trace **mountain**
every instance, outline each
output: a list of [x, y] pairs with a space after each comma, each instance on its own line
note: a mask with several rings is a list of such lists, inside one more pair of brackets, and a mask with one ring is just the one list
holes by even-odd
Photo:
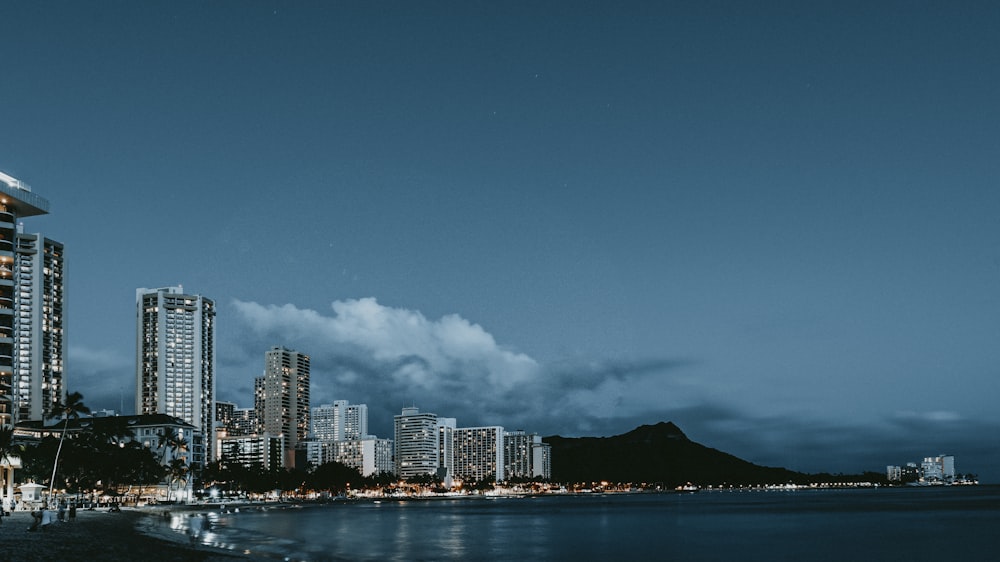
[[762, 467], [728, 454], [692, 441], [672, 422], [661, 422], [654, 425], [643, 425], [627, 433], [611, 437], [591, 437], [569, 438], [558, 436], [546, 437], [542, 440], [552, 446], [552, 480], [559, 482], [608, 482], [657, 483], [672, 487], [689, 482], [700, 485], [739, 484], [778, 484], [809, 481], [807, 475], [781, 468]]

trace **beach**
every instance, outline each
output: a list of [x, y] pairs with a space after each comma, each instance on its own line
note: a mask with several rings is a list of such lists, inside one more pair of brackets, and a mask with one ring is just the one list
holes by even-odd
[[148, 512], [125, 508], [120, 513], [110, 513], [105, 509], [98, 511], [78, 510], [75, 521], [56, 522], [32, 532], [28, 530], [32, 523], [32, 515], [28, 512], [19, 511], [3, 519], [0, 529], [0, 561], [42, 561], [59, 560], [66, 561], [87, 560], [105, 562], [145, 560], [188, 562], [231, 562], [241, 557], [153, 537], [139, 532], [135, 527], [140, 518], [147, 516]]

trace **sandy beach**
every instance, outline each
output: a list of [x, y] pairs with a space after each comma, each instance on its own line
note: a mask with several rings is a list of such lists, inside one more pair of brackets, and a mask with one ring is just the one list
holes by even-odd
[[146, 513], [124, 508], [120, 513], [110, 513], [106, 511], [78, 511], [75, 521], [50, 524], [33, 532], [27, 531], [33, 520], [29, 512], [17, 512], [3, 519], [0, 530], [0, 561], [73, 561], [82, 560], [106, 562], [143, 560], [232, 562], [243, 557], [193, 547], [145, 535], [136, 529], [136, 523]]

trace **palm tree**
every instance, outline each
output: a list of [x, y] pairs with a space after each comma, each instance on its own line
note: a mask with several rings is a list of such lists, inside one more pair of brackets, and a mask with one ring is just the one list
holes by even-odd
[[83, 402], [82, 394], [78, 392], [73, 392], [68, 395], [64, 402], [56, 401], [53, 405], [48, 418], [52, 419], [63, 417], [64, 421], [64, 427], [61, 433], [59, 442], [53, 466], [49, 489], [49, 499], [51, 502], [59, 458], [68, 427], [68, 423], [70, 419], [78, 419], [82, 415], [90, 414], [90, 409]]
[[167, 467], [168, 489], [167, 500], [169, 501], [171, 498], [174, 482], [185, 481], [190, 469], [183, 458], [174, 458]]

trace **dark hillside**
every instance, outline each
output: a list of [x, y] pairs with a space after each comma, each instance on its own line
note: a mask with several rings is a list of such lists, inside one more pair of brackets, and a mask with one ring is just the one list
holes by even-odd
[[689, 482], [700, 485], [734, 484], [778, 484], [809, 481], [806, 475], [781, 468], [762, 467], [728, 454], [691, 441], [676, 425], [670, 422], [661, 422], [655, 425], [644, 425], [619, 436], [568, 438], [553, 436], [542, 439], [552, 446], [552, 475], [555, 482], [611, 482], [654, 483], [661, 482], [666, 486], [672, 487]]

